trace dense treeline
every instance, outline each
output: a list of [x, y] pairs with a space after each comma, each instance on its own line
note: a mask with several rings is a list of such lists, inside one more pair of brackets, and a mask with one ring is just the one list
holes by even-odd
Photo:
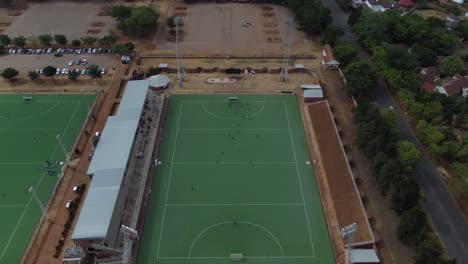
[[468, 178], [466, 171], [468, 171], [468, 138], [464, 136], [456, 136], [455, 129], [466, 130], [468, 125], [468, 99], [461, 97], [450, 97], [437, 93], [424, 93], [421, 89], [420, 71], [422, 67], [437, 66], [441, 74], [441, 78], [458, 73], [463, 73], [463, 65], [461, 59], [451, 54], [461, 45], [459, 38], [466, 36], [467, 26], [465, 22], [461, 23], [458, 29], [454, 31], [447, 30], [443, 20], [433, 17], [426, 19], [416, 15], [401, 16], [398, 11], [390, 11], [379, 13], [359, 9], [352, 14], [349, 22], [353, 24], [353, 29], [358, 39], [370, 54], [372, 62], [378, 75], [382, 76], [386, 81], [396, 92], [416, 128], [416, 133], [418, 137], [430, 153], [448, 160], [457, 176], [453, 180], [450, 187], [454, 190], [460, 199], [468, 201]]
[[331, 13], [329, 9], [324, 6], [319, 0], [288, 0], [288, 6], [295, 15], [295, 19], [299, 26], [299, 29], [309, 34], [317, 34], [322, 32], [326, 30], [332, 21]]
[[[369, 70], [384, 78], [391, 87], [397, 91], [399, 97], [416, 126], [416, 134], [430, 152], [454, 161], [459, 170], [468, 170], [466, 166], [468, 150], [468, 140], [461, 141], [456, 137], [452, 127], [454, 123], [462, 126], [467, 123], [468, 100], [432, 93], [421, 92], [420, 68], [437, 65], [438, 56], [450, 56], [459, 45], [460, 32], [450, 32], [444, 28], [444, 21], [435, 18], [427, 19], [414, 15], [400, 16], [400, 12], [394, 11], [376, 13], [366, 10], [356, 10], [351, 14], [349, 22], [353, 25], [353, 30], [358, 40], [370, 54], [373, 65]], [[413, 171], [420, 157], [418, 150], [411, 142], [399, 141], [399, 134], [395, 124], [395, 118], [393, 110], [380, 110], [366, 102], [366, 93], [358, 93], [359, 106], [354, 110], [354, 121], [357, 131], [356, 143], [371, 162], [370, 169], [382, 194], [390, 196], [391, 206], [401, 217], [397, 232], [398, 238], [405, 244], [414, 248], [416, 252], [414, 263], [455, 263], [455, 260], [446, 257], [441, 243], [432, 231], [425, 214], [419, 203], [421, 198], [418, 185], [413, 178]], [[447, 72], [455, 72], [460, 70], [451, 58], [446, 64]], [[347, 72], [349, 67], [358, 62], [350, 55], [352, 62], [345, 70], [345, 78], [349, 79]], [[345, 54], [353, 54], [350, 50]], [[374, 88], [372, 84], [367, 90]]]

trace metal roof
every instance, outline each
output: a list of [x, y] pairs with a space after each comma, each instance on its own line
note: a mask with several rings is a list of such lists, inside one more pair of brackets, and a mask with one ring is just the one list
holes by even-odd
[[303, 92], [304, 99], [305, 98], [324, 98], [322, 89], [305, 89]]
[[140, 117], [144, 104], [149, 83], [146, 79], [142, 81], [129, 81], [127, 85], [116, 116], [109, 117], [100, 138], [87, 172], [88, 175], [93, 176], [88, 192], [71, 239], [94, 239], [105, 238], [111, 221], [113, 212], [132, 147], [134, 139], [138, 126]]
[[380, 263], [380, 261], [376, 253], [373, 249], [355, 249], [351, 251], [353, 252], [352, 253], [351, 257], [353, 264], [354, 262], [359, 263]]
[[300, 88], [305, 89], [322, 89], [320, 85], [321, 84], [304, 84], [300, 86], [302, 87]]
[[169, 79], [168, 76], [164, 75], [153, 75], [155, 76], [151, 76], [148, 80], [149, 80], [149, 85], [152, 87], [164, 87], [169, 83]]

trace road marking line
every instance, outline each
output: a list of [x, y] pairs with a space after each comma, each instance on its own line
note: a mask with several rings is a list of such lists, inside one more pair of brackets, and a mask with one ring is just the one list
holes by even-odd
[[54, 131], [63, 130], [60, 128], [23, 128], [25, 129], [17, 128], [0, 128], [0, 131]]
[[9, 204], [3, 205], [0, 204], [0, 207], [23, 207], [28, 205], [26, 204], [22, 204], [20, 205], [21, 204], [13, 205], [15, 204], [11, 204], [7, 205]]
[[305, 204], [301, 203], [282, 203], [284, 204], [279, 203], [275, 203], [267, 204], [269, 203], [261, 204], [243, 203], [235, 204], [237, 203], [225, 204], [221, 204], [223, 203], [217, 204], [191, 204], [175, 203], [171, 203], [169, 204], [165, 204], [168, 206], [175, 206], [173, 207], [180, 206], [302, 206]]

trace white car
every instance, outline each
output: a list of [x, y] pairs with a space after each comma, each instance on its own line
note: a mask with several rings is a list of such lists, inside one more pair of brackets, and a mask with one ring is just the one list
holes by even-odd
[[83, 75], [87, 74], [88, 69], [87, 71], [87, 69], [83, 69], [82, 71], [81, 69], [81, 74]]
[[106, 73], [106, 71], [103, 67], [101, 70], [101, 75], [105, 75]]
[[70, 66], [74, 65], [75, 62], [72, 60], [71, 59], [68, 63], [68, 66]]
[[48, 48], [47, 50], [47, 54], [50, 54], [53, 50], [53, 48]]
[[84, 59], [81, 61], [81, 65], [86, 65], [88, 61], [86, 60], [88, 59]]
[[56, 75], [60, 74], [61, 73], [61, 69], [59, 68], [57, 68], [56, 71]]
[[67, 69], [65, 68], [63, 68], [61, 72], [61, 74], [67, 74]]

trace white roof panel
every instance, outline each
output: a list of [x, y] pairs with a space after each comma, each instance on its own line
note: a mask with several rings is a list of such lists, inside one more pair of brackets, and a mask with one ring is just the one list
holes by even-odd
[[116, 116], [109, 117], [100, 138], [89, 167], [87, 174], [93, 176], [89, 189], [76, 225], [72, 235], [72, 239], [102, 239], [106, 237], [116, 202], [120, 191], [121, 183], [125, 173], [128, 161], [144, 104], [148, 88], [148, 81], [129, 81], [127, 85]]
[[380, 263], [380, 261], [376, 253], [373, 249], [356, 249], [352, 250], [352, 258], [351, 256], [352, 262], [363, 263]]
[[307, 89], [303, 91], [304, 98], [324, 98], [322, 89]]

